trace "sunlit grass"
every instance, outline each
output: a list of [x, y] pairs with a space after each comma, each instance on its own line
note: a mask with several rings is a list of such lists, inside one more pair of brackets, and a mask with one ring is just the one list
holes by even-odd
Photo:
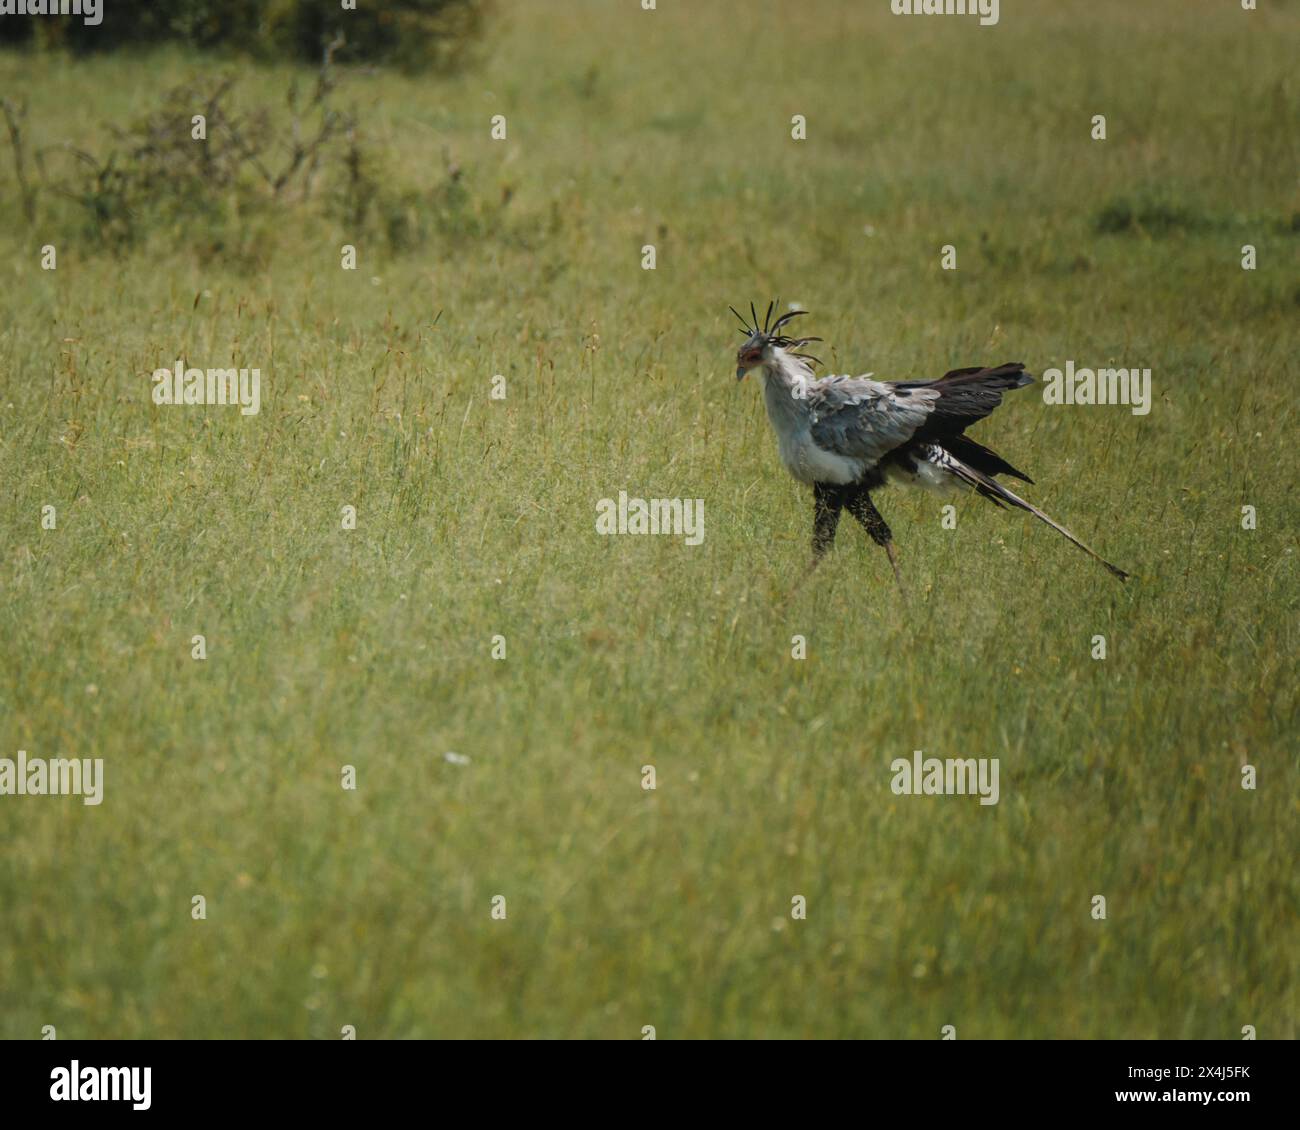
[[[392, 183], [419, 196], [461, 166], [467, 222], [407, 251], [313, 209], [226, 215], [210, 232], [175, 221], [118, 254], [96, 246], [67, 202], [46, 209], [48, 232], [5, 219], [0, 332], [0, 755], [103, 757], [105, 802], [0, 797], [0, 1036], [188, 1037], [489, 1036], [770, 1036], [1037, 1037], [1294, 1037], [1297, 601], [1294, 556], [1296, 281], [1295, 12], [1112, 2], [1011, 11], [992, 29], [823, 3], [508, 5], [484, 70], [447, 81], [356, 75], [345, 88]], [[779, 296], [805, 304], [831, 370], [917, 378], [975, 362], [1131, 364], [1154, 369], [1154, 410], [1046, 407], [1034, 388], [1017, 393], [976, 433], [1038, 480], [1028, 495], [1136, 576], [1126, 588], [1039, 525], [970, 500], [944, 531], [936, 497], [882, 494], [914, 596], [901, 603], [882, 553], [847, 524], [831, 560], [805, 585], [811, 502], [781, 469], [756, 388], [733, 381], [731, 304]], [[280, 104], [291, 72], [170, 53], [79, 62], [0, 54], [0, 89], [29, 93], [33, 137], [107, 151], [107, 124], [149, 113], [163, 89], [234, 66], [242, 99]], [[149, 373], [176, 360], [262, 368], [262, 413], [153, 406]], [[705, 542], [595, 536], [595, 501], [622, 491], [706, 499]], [[1001, 759], [1001, 802], [893, 796], [888, 764], [912, 752]], [[357, 245], [360, 270], [339, 270], [341, 244]], [[958, 247], [959, 271], [939, 271], [941, 245]], [[1108, 115], [1108, 141], [1088, 139], [1094, 113]], [[47, 242], [58, 244], [58, 271], [38, 269]], [[508, 141], [488, 137], [494, 113], [508, 116]], [[794, 113], [808, 117], [808, 141], [789, 139]], [[1239, 269], [1245, 243], [1258, 247], [1259, 270]]]

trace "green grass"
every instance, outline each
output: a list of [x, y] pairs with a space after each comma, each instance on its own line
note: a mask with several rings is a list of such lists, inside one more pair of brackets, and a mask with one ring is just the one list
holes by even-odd
[[[0, 755], [103, 757], [105, 801], [0, 797], [0, 1035], [83, 1037], [361, 1037], [683, 1037], [916, 1037], [1183, 1037], [1296, 1036], [1296, 607], [1297, 105], [1295, 4], [1005, 4], [1000, 25], [888, 15], [888, 4], [733, 2], [640, 9], [635, 3], [504, 4], [483, 70], [440, 81], [360, 74], [346, 84], [374, 152], [418, 215], [459, 161], [465, 198], [424, 243], [406, 249], [313, 209], [241, 211], [231, 196], [201, 220], [164, 217], [130, 248], [99, 246], [69, 203], [45, 200], [35, 231], [10, 206], [0, 236]], [[806, 304], [831, 371], [919, 378], [972, 362], [1151, 366], [1154, 409], [1046, 407], [1035, 388], [1016, 394], [974, 433], [1038, 479], [1028, 495], [1136, 577], [1125, 587], [1032, 520], [962, 500], [956, 532], [941, 528], [939, 497], [881, 494], [914, 596], [900, 603], [884, 557], [853, 525], [806, 585], [810, 498], [781, 469], [756, 386], [733, 381], [735, 326], [725, 307], [777, 295]], [[27, 92], [33, 141], [110, 148], [107, 128], [153, 110], [161, 91], [233, 64], [170, 51], [142, 59], [0, 55], [0, 92]], [[176, 359], [262, 368], [262, 413], [153, 406], [148, 374]], [[893, 796], [889, 763], [919, 748], [932, 756], [1001, 758], [1001, 802]], [[619, 492], [706, 499], [706, 541], [594, 535], [595, 501]], [[242, 102], [280, 108], [291, 69], [236, 66]], [[358, 246], [360, 271], [338, 269], [345, 242]], [[38, 269], [44, 243], [58, 245], [58, 271]], [[1242, 244], [1258, 246], [1259, 270], [1240, 270]], [[488, 137], [493, 113], [508, 116], [508, 141]], [[1108, 141], [1089, 140], [1094, 113], [1108, 116]], [[794, 113], [807, 115], [808, 141], [789, 139]], [[658, 270], [639, 269], [644, 243], [658, 246]], [[17, 192], [6, 151], [0, 195]], [[938, 269], [949, 242], [961, 269]]]

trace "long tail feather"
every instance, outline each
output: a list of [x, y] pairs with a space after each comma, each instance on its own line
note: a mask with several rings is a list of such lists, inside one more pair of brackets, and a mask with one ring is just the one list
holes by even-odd
[[1102, 565], [1122, 582], [1129, 578], [1129, 574], [1102, 557], [1068, 530], [1034, 505], [1016, 495], [1008, 489], [998, 484], [1008, 501], [1025, 510], [1055, 530]]
[[1130, 578], [1128, 573], [1106, 560], [1042, 510], [1017, 495], [991, 476], [970, 467], [948, 451], [944, 451], [944, 463], [952, 472], [975, 488], [980, 494], [995, 502], [1006, 502], [1031, 514], [1055, 530], [1102, 565], [1122, 582]]

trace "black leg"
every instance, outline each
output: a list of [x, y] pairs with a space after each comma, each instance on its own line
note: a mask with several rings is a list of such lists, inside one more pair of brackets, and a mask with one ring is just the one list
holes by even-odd
[[814, 525], [812, 542], [813, 558], [810, 569], [815, 567], [834, 542], [841, 512], [844, 502], [840, 488], [830, 484], [815, 483], [813, 487], [814, 501]]
[[883, 547], [892, 541], [891, 530], [872, 502], [868, 490], [859, 490], [846, 502], [852, 516], [861, 523], [875, 542]]
[[845, 503], [853, 517], [862, 524], [874, 541], [885, 549], [900, 589], [906, 596], [906, 589], [903, 584], [890, 528], [874, 505], [867, 490], [861, 489], [852, 495]]

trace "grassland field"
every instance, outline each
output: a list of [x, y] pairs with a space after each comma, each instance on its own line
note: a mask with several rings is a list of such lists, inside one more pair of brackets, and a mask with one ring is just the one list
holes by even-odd
[[[0, 154], [0, 756], [103, 758], [104, 801], [0, 796], [0, 1037], [180, 1038], [497, 1037], [845, 1037], [1104, 1038], [1295, 1038], [1297, 1009], [1296, 363], [1300, 339], [1299, 4], [1004, 0], [999, 24], [891, 15], [885, 2], [501, 3], [477, 67], [448, 77], [351, 72], [341, 88], [396, 211], [353, 230], [322, 202], [261, 202], [218, 188], [200, 209], [156, 213], [128, 243], [105, 242], [72, 200], [45, 195], [28, 225], [8, 150]], [[757, 387], [734, 380], [735, 304], [802, 303], [829, 371], [914, 379], [981, 362], [1150, 366], [1153, 409], [1045, 405], [1037, 387], [1016, 393], [973, 433], [1037, 479], [1027, 495], [1135, 576], [1123, 586], [1039, 524], [970, 497], [945, 530], [939, 497], [881, 493], [913, 593], [901, 601], [883, 554], [851, 524], [822, 568], [805, 582], [812, 507], [780, 465]], [[293, 69], [171, 49], [134, 57], [0, 53], [0, 95], [27, 98], [32, 143], [111, 151], [112, 129], [153, 112], [165, 90], [235, 77], [232, 99], [282, 120]], [[261, 412], [152, 404], [150, 373], [175, 362], [261, 367]], [[595, 535], [595, 503], [618, 494], [705, 499], [705, 541]], [[919, 748], [929, 756], [999, 758], [1002, 798], [895, 796], [889, 764]]]

